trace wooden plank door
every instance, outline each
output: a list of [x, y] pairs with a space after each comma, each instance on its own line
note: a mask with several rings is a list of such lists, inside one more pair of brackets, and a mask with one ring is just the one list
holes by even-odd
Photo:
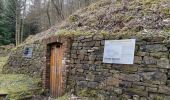
[[63, 54], [62, 50], [62, 46], [58, 45], [53, 45], [51, 46], [51, 50], [50, 65], [50, 93], [52, 97], [58, 97], [62, 96], [63, 92], [63, 85], [62, 80], [63, 82], [62, 77], [62, 54]]

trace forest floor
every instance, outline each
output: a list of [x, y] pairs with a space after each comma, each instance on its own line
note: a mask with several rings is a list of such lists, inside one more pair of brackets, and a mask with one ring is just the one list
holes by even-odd
[[8, 98], [11, 100], [17, 100], [19, 98], [29, 97], [29, 96], [31, 97], [32, 95], [37, 93], [37, 91], [42, 91], [39, 87], [38, 85], [41, 80], [39, 79], [30, 77], [26, 75], [20, 74], [2, 74], [2, 68], [4, 63], [6, 62], [7, 58], [8, 57], [0, 57], [0, 94], [8, 94]]

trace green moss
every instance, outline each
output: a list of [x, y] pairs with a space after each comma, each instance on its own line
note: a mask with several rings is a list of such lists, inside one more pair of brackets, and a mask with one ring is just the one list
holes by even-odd
[[170, 8], [163, 8], [162, 7], [161, 12], [165, 14], [169, 17], [170, 17]]
[[75, 36], [88, 35], [92, 35], [94, 33], [90, 32], [87, 31], [85, 32], [78, 30], [72, 30], [62, 29], [64, 30], [60, 30], [55, 33], [57, 36], [65, 36], [65, 37], [69, 36], [67, 37], [71, 36]]
[[77, 22], [79, 20], [79, 16], [77, 15], [71, 15], [69, 18], [69, 22]]
[[65, 94], [65, 95], [56, 99], [57, 100], [70, 100], [70, 96], [67, 94]]
[[99, 0], [99, 1], [90, 5], [87, 9], [89, 11], [95, 11], [101, 7], [103, 7], [111, 3], [111, 1], [109, 0], [108, 1], [104, 0]]
[[8, 58], [9, 57], [0, 57], [0, 75], [2, 72], [3, 66], [6, 62]]
[[28, 76], [20, 74], [16, 75], [12, 74], [0, 74], [0, 93], [5, 93], [9, 94], [8, 97], [11, 100], [18, 100], [20, 98], [24, 98], [24, 97], [32, 95], [37, 93], [37, 94], [41, 92], [41, 88], [37, 85], [41, 82], [41, 79], [37, 78], [32, 78]]
[[164, 100], [164, 97], [157, 95], [153, 97], [153, 100]]
[[99, 33], [104, 36], [108, 36], [110, 34], [108, 33], [110, 32], [106, 31], [103, 30]]
[[134, 88], [129, 88], [126, 90], [130, 93], [131, 93], [141, 96], [147, 96], [149, 94], [145, 91], [140, 90], [142, 89]]
[[84, 88], [86, 89], [81, 89], [78, 93], [79, 96], [84, 97], [97, 97], [97, 91], [95, 90]]

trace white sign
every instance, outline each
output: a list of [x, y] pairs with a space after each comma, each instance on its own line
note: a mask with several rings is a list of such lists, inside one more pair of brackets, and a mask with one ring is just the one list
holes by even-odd
[[106, 63], [124, 64], [133, 64], [134, 62], [134, 60], [135, 46], [136, 40], [134, 39], [127, 39], [123, 40], [105, 40], [104, 54], [103, 58], [103, 62]]

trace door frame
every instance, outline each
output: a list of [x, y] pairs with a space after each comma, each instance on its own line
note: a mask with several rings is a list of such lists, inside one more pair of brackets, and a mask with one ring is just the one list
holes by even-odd
[[42, 41], [45, 42], [46, 46], [45, 49], [46, 47], [45, 56], [45, 65], [46, 65], [43, 69], [43, 73], [42, 77], [43, 83], [43, 87], [46, 92], [44, 93], [49, 96], [50, 96], [50, 91], [49, 93], [50, 89], [50, 51], [51, 45], [56, 44], [61, 44], [63, 49], [63, 53], [62, 66], [63, 70], [62, 70], [63, 86], [63, 94], [67, 92], [68, 90], [69, 92], [69, 88], [67, 88], [67, 78], [68, 78], [67, 76], [69, 72], [70, 68], [69, 65], [70, 67], [70, 59], [71, 53], [70, 55], [71, 50], [71, 48], [70, 50], [73, 41], [72, 38], [68, 38], [60, 36], [55, 36], [47, 38], [44, 40]]
[[58, 97], [62, 96], [63, 92], [62, 86], [63, 86], [62, 71], [62, 66], [63, 68], [62, 61], [63, 57], [62, 44], [57, 43], [52, 45], [51, 44], [50, 61], [50, 96], [53, 97]]

